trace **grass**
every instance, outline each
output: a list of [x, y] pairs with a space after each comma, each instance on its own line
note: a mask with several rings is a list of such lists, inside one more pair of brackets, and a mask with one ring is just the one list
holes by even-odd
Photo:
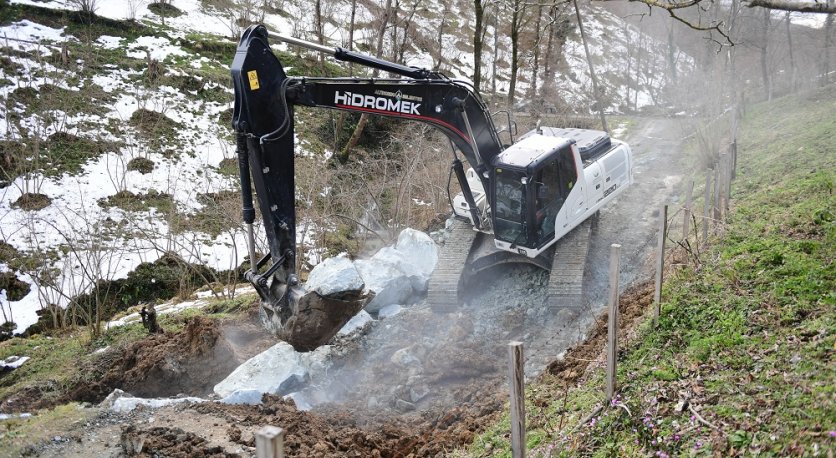
[[[600, 370], [590, 373], [580, 385], [565, 391], [560, 380], [548, 375], [526, 388], [529, 456], [811, 456], [836, 446], [835, 388], [836, 368], [832, 363], [836, 339], [836, 236], [834, 182], [836, 178], [836, 156], [831, 154], [836, 135], [836, 85], [815, 91], [751, 107], [742, 125], [738, 177], [733, 184], [732, 209], [723, 232], [702, 257], [700, 265], [678, 269], [665, 283], [661, 317], [655, 330], [647, 322], [639, 329], [638, 337], [623, 350], [617, 371], [621, 389], [612, 408], [605, 408], [582, 425], [578, 423], [602, 403], [604, 380]], [[510, 456], [507, 416], [453, 456]]]
[[166, 193], [162, 193], [152, 189], [146, 193], [137, 194], [129, 191], [120, 191], [115, 194], [99, 200], [98, 203], [101, 207], [106, 208], [115, 206], [125, 211], [131, 211], [135, 212], [142, 211], [146, 211], [153, 208], [159, 212], [168, 215], [176, 210], [175, 203], [172, 196]]

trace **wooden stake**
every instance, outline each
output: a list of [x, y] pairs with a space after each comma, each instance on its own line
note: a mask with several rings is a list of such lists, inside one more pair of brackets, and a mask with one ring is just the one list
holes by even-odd
[[707, 245], [708, 240], [709, 218], [710, 199], [711, 181], [711, 177], [712, 173], [711, 169], [706, 169], [706, 177], [704, 195], [703, 223], [702, 230], [702, 239], [703, 243]]
[[256, 458], [284, 458], [284, 437], [285, 431], [281, 428], [273, 426], [264, 426], [255, 433]]
[[616, 388], [616, 372], [617, 344], [619, 296], [618, 290], [619, 278], [619, 265], [621, 245], [617, 244], [612, 244], [610, 258], [610, 286], [609, 309], [608, 338], [607, 365], [607, 371], [606, 402], [608, 403], [613, 399]]
[[731, 178], [734, 179], [736, 178], [737, 154], [738, 152], [737, 149], [737, 143], [735, 139], [731, 144], [730, 148], [732, 157], [732, 161]]
[[713, 175], [714, 186], [713, 203], [713, 220], [720, 220], [719, 207], [719, 185], [720, 167], [719, 162], [714, 164]]
[[667, 222], [668, 206], [664, 204], [661, 210], [657, 248], [657, 256], [655, 282], [654, 299], [654, 306], [653, 321], [656, 326], [660, 313], [661, 292], [663, 279], [664, 261], [665, 253], [665, 243], [667, 227]]
[[524, 458], [526, 453], [526, 443], [524, 389], [524, 381], [523, 342], [513, 341], [508, 344], [510, 397], [511, 423], [511, 436], [512, 458]]
[[687, 186], [686, 191], [686, 198], [684, 210], [683, 231], [683, 240], [687, 239], [689, 234], [691, 218], [692, 206], [692, 197], [694, 185], [694, 181], [692, 179]]

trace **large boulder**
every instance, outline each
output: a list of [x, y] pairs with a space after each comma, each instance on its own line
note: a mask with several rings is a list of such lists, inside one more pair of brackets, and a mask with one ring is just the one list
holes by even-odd
[[367, 288], [375, 293], [375, 297], [364, 307], [370, 313], [378, 313], [380, 309], [388, 305], [404, 303], [413, 293], [413, 285], [409, 276], [390, 262], [372, 258], [368, 260], [358, 260], [354, 264], [365, 282]]
[[[408, 277], [415, 292], [420, 294], [426, 292], [429, 278], [438, 261], [438, 248], [435, 242], [427, 234], [407, 227], [400, 233], [396, 245], [392, 247], [385, 247], [377, 252], [370, 260], [378, 261], [390, 264]], [[390, 302], [389, 304], [399, 302]]]
[[339, 256], [326, 259], [315, 267], [310, 273], [305, 286], [306, 291], [313, 291], [323, 296], [327, 296], [338, 295], [345, 292], [352, 291], [358, 292], [363, 290], [365, 286], [363, 279], [352, 261], [348, 258], [344, 256]]
[[300, 356], [289, 343], [281, 342], [243, 363], [228, 376], [214, 387], [215, 394], [222, 398], [226, 398], [239, 390], [256, 390], [262, 393], [284, 395], [297, 390], [309, 380], [309, 373]]

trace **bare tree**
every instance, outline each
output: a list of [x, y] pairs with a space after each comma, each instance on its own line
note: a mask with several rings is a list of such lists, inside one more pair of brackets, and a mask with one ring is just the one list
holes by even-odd
[[128, 0], [128, 6], [127, 19], [130, 21], [136, 21], [136, 16], [140, 7], [144, 5], [148, 0]]
[[604, 112], [604, 104], [602, 99], [596, 72], [592, 61], [583, 25], [582, 19], [578, 5], [577, 0], [573, 0], [575, 10], [577, 18], [579, 29], [581, 36], [590, 73], [593, 89], [595, 99], [603, 129], [609, 133], [609, 130]]
[[[364, 113], [360, 117], [359, 121], [347, 143], [343, 148], [338, 156], [339, 162], [346, 162], [350, 153], [357, 145], [368, 121], [368, 115]], [[375, 53], [375, 58], [380, 58], [383, 54], [383, 48], [385, 32], [388, 25], [394, 13], [393, 9], [392, 0], [387, 0], [383, 11], [383, 15], [381, 19]], [[377, 68], [373, 72], [373, 76], [376, 77], [378, 73]]]
[[520, 32], [527, 21], [526, 13], [528, 4], [522, 0], [509, 0], [508, 5], [511, 10], [510, 35], [511, 43], [511, 71], [507, 101], [508, 106], [512, 107], [514, 104], [519, 65]]
[[[473, 57], [474, 61], [473, 86], [476, 93], [480, 93], [481, 83], [482, 49], [483, 45], [483, 30], [484, 7], [483, 0], [473, 0], [475, 17], [473, 41], [474, 47]], [[447, 13], [447, 8], [445, 3], [445, 10], [442, 14], [442, 21], [439, 30], [439, 46], [441, 43], [442, 36], [442, 31]], [[438, 61], [441, 62], [441, 54]], [[441, 45], [439, 49], [441, 52]]]

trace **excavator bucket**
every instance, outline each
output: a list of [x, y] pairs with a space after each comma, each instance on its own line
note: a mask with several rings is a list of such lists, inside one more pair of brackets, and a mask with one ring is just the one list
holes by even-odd
[[323, 296], [316, 292], [312, 291], [289, 300], [289, 314], [286, 320], [276, 328], [275, 322], [269, 320], [264, 324], [273, 330], [278, 337], [290, 344], [298, 351], [311, 351], [331, 340], [345, 324], [363, 308], [371, 298], [361, 291], [346, 291], [328, 296]]

